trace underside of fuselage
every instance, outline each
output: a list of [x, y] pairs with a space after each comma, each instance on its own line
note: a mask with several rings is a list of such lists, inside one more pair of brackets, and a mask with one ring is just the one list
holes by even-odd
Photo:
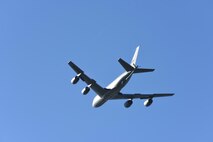
[[92, 106], [96, 108], [101, 106], [109, 100], [115, 97], [120, 91], [128, 82], [130, 79], [132, 75], [132, 73], [130, 72], [125, 72], [122, 74], [110, 84], [105, 88], [108, 90], [104, 95], [100, 96], [98, 95], [97, 94], [93, 100]]

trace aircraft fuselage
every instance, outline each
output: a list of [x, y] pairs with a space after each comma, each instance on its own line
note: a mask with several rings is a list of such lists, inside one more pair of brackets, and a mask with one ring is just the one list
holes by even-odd
[[98, 107], [102, 106], [102, 105], [110, 99], [116, 96], [121, 90], [128, 82], [132, 76], [132, 74], [135, 72], [133, 71], [128, 71], [130, 72], [125, 72], [123, 73], [119, 76], [111, 83], [105, 88], [108, 90], [103, 96], [104, 97], [101, 97], [98, 95], [95, 96], [93, 100], [92, 106], [97, 108]]

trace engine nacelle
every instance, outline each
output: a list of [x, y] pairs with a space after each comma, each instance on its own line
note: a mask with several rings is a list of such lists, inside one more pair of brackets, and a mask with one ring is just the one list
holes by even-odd
[[84, 95], [86, 95], [90, 90], [90, 88], [88, 87], [86, 87], [82, 89], [81, 93]]
[[124, 104], [124, 107], [129, 108], [133, 103], [134, 102], [130, 99], [131, 100], [127, 100]]
[[144, 106], [149, 107], [153, 102], [153, 100], [152, 99], [148, 99], [144, 102]]
[[76, 84], [79, 80], [79, 78], [80, 77], [76, 76], [72, 78], [71, 82], [72, 84]]

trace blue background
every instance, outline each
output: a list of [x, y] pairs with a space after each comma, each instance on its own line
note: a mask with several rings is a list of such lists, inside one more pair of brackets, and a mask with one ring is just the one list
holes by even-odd
[[[213, 141], [213, 106], [212, 102], [213, 96], [213, 17], [212, 0], [183, 0], [175, 1], [163, 0], [159, 1], [155, 0], [146, 1], [136, 0], [101, 1], [95, 0], [89, 1], [51, 0], [0, 0], [0, 130], [0, 142], [57, 142], [61, 141], [66, 142], [74, 141], [81, 142], [99, 140], [103, 142], [116, 141], [144, 141], [148, 142], [159, 141], [169, 142], [192, 141], [196, 142], [205, 141]], [[76, 75], [67, 64], [70, 59], [81, 67], [89, 76], [95, 79], [101, 86], [106, 86], [125, 70], [116, 61], [121, 57], [127, 61], [131, 61], [135, 48], [141, 45], [137, 64], [144, 67], [155, 68], [155, 72], [135, 75], [122, 92], [127, 93], [149, 93], [174, 92], [175, 96], [171, 97], [155, 99], [153, 105], [147, 109], [143, 105], [143, 100], [135, 100], [133, 106], [127, 110], [123, 106], [124, 100], [112, 101], [97, 109], [91, 107], [92, 100], [95, 95], [92, 91], [86, 96], [81, 95], [80, 90], [85, 87], [85, 83], [81, 82], [74, 86], [70, 84], [70, 79]]]

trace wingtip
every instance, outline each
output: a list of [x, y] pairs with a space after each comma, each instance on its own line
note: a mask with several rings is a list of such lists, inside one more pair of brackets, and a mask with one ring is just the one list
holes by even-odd
[[70, 61], [68, 63], [69, 65], [73, 63], [74, 62]]
[[176, 93], [170, 93], [167, 95], [172, 96], [176, 95], [174, 94]]
[[72, 66], [76, 65], [71, 61], [70, 62], [69, 60], [68, 65], [72, 67]]

